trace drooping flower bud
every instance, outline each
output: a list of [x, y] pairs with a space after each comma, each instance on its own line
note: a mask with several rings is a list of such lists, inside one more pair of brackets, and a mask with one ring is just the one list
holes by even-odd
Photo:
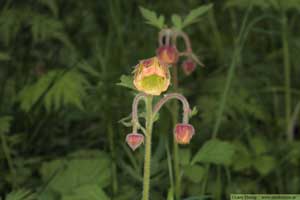
[[177, 143], [182, 144], [189, 144], [191, 139], [193, 136], [195, 131], [193, 126], [189, 124], [183, 123], [181, 124], [177, 124], [174, 130], [174, 135]]
[[196, 64], [192, 59], [188, 59], [186, 60], [182, 63], [182, 67], [184, 72], [186, 75], [190, 75], [196, 68]]
[[157, 54], [158, 59], [162, 62], [166, 63], [167, 64], [173, 64], [177, 63], [179, 55], [178, 51], [177, 51], [176, 47], [168, 45], [164, 45], [164, 46], [159, 47], [156, 52]]
[[170, 73], [167, 64], [165, 64], [159, 61], [157, 57], [152, 58], [140, 61], [140, 63], [136, 66], [134, 78], [134, 84], [137, 89], [138, 90], [151, 95], [160, 95], [160, 94], [168, 89], [170, 82]]
[[144, 142], [144, 136], [142, 134], [136, 133], [131, 133], [126, 136], [126, 141], [130, 148], [134, 151]]

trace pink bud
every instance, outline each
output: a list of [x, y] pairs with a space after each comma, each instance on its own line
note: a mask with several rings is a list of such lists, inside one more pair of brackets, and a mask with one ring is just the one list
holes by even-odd
[[177, 50], [176, 47], [171, 46], [167, 45], [166, 45], [159, 47], [157, 50], [157, 56], [161, 62], [168, 64], [173, 64], [177, 63], [179, 55]]
[[177, 124], [174, 131], [174, 135], [177, 142], [177, 143], [182, 144], [189, 144], [191, 139], [193, 136], [195, 131], [193, 126], [189, 124], [181, 123], [183, 124]]
[[189, 59], [185, 60], [182, 64], [182, 66], [183, 70], [186, 75], [190, 75], [195, 69], [196, 68], [196, 64], [192, 59]]
[[134, 151], [144, 142], [144, 136], [142, 134], [136, 133], [131, 133], [126, 136], [126, 141], [130, 148]]

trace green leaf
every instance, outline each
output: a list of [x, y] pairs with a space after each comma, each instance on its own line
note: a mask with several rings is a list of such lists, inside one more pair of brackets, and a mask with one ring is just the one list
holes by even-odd
[[253, 136], [255, 137], [251, 137], [249, 143], [250, 141], [250, 144], [252, 148], [256, 155], [260, 155], [265, 153], [268, 152], [268, 142], [265, 140], [266, 139], [260, 136]]
[[184, 169], [184, 176], [191, 181], [195, 183], [200, 183], [202, 180], [204, 176], [206, 171], [204, 167], [197, 165], [194, 165], [190, 166], [186, 166]]
[[0, 134], [9, 132], [10, 127], [12, 119], [12, 117], [10, 116], [4, 116], [6, 117], [1, 117], [0, 120]]
[[35, 194], [28, 190], [22, 189], [18, 189], [20, 190], [16, 190], [11, 192], [7, 195], [5, 199], [8, 200], [35, 200], [36, 198], [35, 199]]
[[92, 184], [88, 184], [86, 185], [85, 185], [78, 187], [71, 192], [71, 194], [67, 194], [62, 196], [62, 200], [108, 200], [110, 199], [105, 193], [98, 185]]
[[58, 16], [59, 9], [55, 0], [39, 0], [39, 2], [47, 7], [48, 7], [48, 9], [52, 12], [54, 16]]
[[254, 164], [254, 168], [262, 175], [266, 175], [272, 171], [274, 168], [275, 170], [276, 162], [274, 158], [275, 157], [270, 156], [260, 156], [256, 158]]
[[198, 110], [196, 106], [194, 107], [193, 108], [190, 114], [189, 115], [190, 118], [198, 114]]
[[147, 23], [151, 25], [160, 29], [162, 29], [164, 26], [164, 16], [162, 16], [162, 15], [158, 17], [156, 13], [155, 12], [142, 7], [138, 7], [140, 8], [140, 11], [142, 15], [146, 20], [146, 24]]
[[173, 197], [174, 191], [175, 190], [171, 187], [168, 192], [167, 200], [174, 200], [174, 195]]
[[10, 58], [9, 54], [2, 52], [0, 52], [0, 61], [5, 61], [10, 60]]
[[129, 76], [123, 75], [120, 77], [120, 81], [121, 82], [117, 83], [117, 85], [125, 87], [136, 90], [135, 86], [133, 84], [133, 80], [132, 76]]
[[171, 18], [172, 21], [174, 26], [175, 26], [175, 28], [180, 30], [181, 28], [182, 30], [183, 23], [182, 25], [182, 20], [180, 16], [176, 14], [173, 14]]
[[187, 26], [188, 25], [189, 25], [196, 22], [197, 20], [198, 22], [198, 17], [199, 17], [204, 14], [212, 8], [213, 4], [206, 4], [208, 5], [204, 5], [190, 11], [190, 13], [185, 17], [183, 21], [182, 28]]
[[35, 83], [24, 87], [19, 94], [19, 100], [21, 109], [27, 112], [31, 110], [32, 107], [40, 101], [46, 107], [47, 111], [56, 111], [60, 109], [64, 106], [69, 105], [75, 106], [80, 109], [84, 109], [82, 103], [84, 97], [86, 97], [86, 87], [88, 84], [87, 80], [81, 73], [76, 70], [71, 70], [66, 72], [63, 70], [54, 70], [45, 75], [41, 78]]
[[212, 139], [204, 144], [202, 148], [197, 152], [192, 161], [192, 164], [197, 163], [195, 162], [210, 163], [223, 165], [227, 165], [231, 164], [233, 155], [235, 150], [234, 145], [228, 142], [221, 141], [217, 139]]
[[100, 78], [98, 77], [101, 77], [101, 74], [90, 65], [86, 62], [81, 62], [77, 67], [81, 70], [89, 74], [90, 75]]
[[105, 187], [110, 184], [110, 160], [107, 154], [103, 152], [99, 151], [84, 151], [82, 150], [69, 155], [68, 158], [70, 159], [57, 159], [43, 164], [40, 170], [44, 183], [49, 181], [48, 188], [61, 194], [68, 194], [78, 188], [87, 184], [95, 184], [100, 187]]
[[190, 163], [191, 157], [191, 150], [189, 149], [183, 148], [185, 149], [180, 148], [178, 154], [179, 152], [179, 159], [180, 157], [179, 163], [182, 165], [188, 165]]
[[245, 145], [240, 142], [235, 142], [234, 145], [235, 145], [236, 153], [233, 158], [234, 162], [233, 163], [233, 169], [236, 171], [242, 171], [246, 169], [251, 167], [252, 165], [252, 157], [249, 151]]

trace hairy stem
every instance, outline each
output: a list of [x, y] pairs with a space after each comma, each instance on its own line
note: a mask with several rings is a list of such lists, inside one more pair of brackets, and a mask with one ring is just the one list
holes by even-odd
[[146, 139], [145, 146], [144, 170], [143, 185], [143, 195], [142, 200], [149, 200], [150, 181], [151, 157], [151, 144], [153, 120], [152, 109], [152, 101], [153, 97], [151, 96], [147, 96], [146, 99], [146, 134], [145, 141]]
[[136, 95], [133, 102], [132, 107], [132, 120], [133, 128], [133, 132], [136, 133], [139, 125], [138, 114], [138, 108], [139, 102], [141, 99], [145, 99], [146, 98], [146, 94], [142, 93], [139, 93], [141, 94]]
[[[174, 169], [174, 173], [175, 179], [173, 179], [174, 186], [175, 186], [173, 190], [175, 195], [175, 198], [178, 200], [180, 199], [181, 193], [181, 185], [180, 174], [179, 155], [179, 148], [177, 143], [175, 137], [173, 137], [173, 145]], [[172, 69], [173, 69], [172, 73], [173, 83], [175, 91], [179, 90], [178, 89], [178, 70], [177, 65], [174, 65]], [[174, 102], [172, 112], [172, 116], [173, 124], [176, 124], [178, 120], [178, 110], [179, 110], [178, 106], [178, 102]]]
[[153, 116], [155, 116], [159, 111], [164, 104], [168, 101], [172, 99], [177, 99], [181, 101], [183, 106], [183, 123], [188, 123], [188, 120], [189, 114], [191, 111], [190, 107], [188, 102], [184, 96], [178, 93], [172, 93], [165, 95], [155, 106], [153, 110]]

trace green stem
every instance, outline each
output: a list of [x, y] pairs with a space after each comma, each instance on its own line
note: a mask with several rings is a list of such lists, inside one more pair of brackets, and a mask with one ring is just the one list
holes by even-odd
[[7, 161], [8, 165], [12, 178], [12, 185], [14, 189], [17, 186], [16, 181], [16, 171], [13, 166], [13, 162], [11, 157], [9, 148], [7, 143], [6, 136], [4, 133], [0, 133], [1, 137], [1, 141], [3, 150], [3, 152]]
[[151, 159], [151, 144], [153, 120], [152, 109], [152, 101], [153, 97], [151, 96], [147, 96], [146, 101], [146, 124], [145, 151], [144, 169], [143, 186], [143, 195], [142, 200], [149, 200], [150, 180]]
[[214, 39], [213, 41], [215, 44], [217, 51], [218, 56], [218, 60], [220, 64], [224, 61], [224, 50], [221, 35], [219, 30], [217, 24], [215, 17], [214, 11], [213, 9], [208, 13], [209, 19], [209, 21], [211, 25], [212, 31], [213, 36], [214, 34]]
[[116, 159], [116, 155], [114, 146], [114, 134], [113, 127], [110, 119], [110, 121], [108, 129], [109, 145], [111, 153], [112, 161], [111, 171], [112, 181], [112, 187], [113, 195], [116, 195], [118, 190], [118, 181], [117, 176]]
[[288, 34], [287, 18], [283, 10], [282, 13], [282, 41], [283, 45], [284, 73], [284, 77], [285, 97], [285, 109], [286, 127], [287, 140], [292, 142], [293, 138], [293, 135], [289, 134], [289, 126], [291, 114], [291, 79], [290, 81], [291, 73], [291, 67], [289, 53]]
[[[181, 199], [180, 198], [181, 192], [180, 172], [179, 159], [179, 155], [178, 151], [179, 151], [178, 145], [176, 141], [175, 137], [173, 137], [173, 148], [174, 164], [175, 182], [175, 196], [177, 200]], [[178, 102], [174, 102], [173, 112], [172, 114], [173, 120], [173, 124], [177, 124], [176, 123], [178, 120]]]
[[[175, 194], [176, 200], [180, 200], [181, 192], [180, 170], [179, 161], [179, 150], [178, 145], [176, 141], [175, 137], [173, 137], [173, 150], [174, 164], [175, 186]], [[173, 69], [172, 74], [173, 84], [175, 92], [177, 92], [178, 88], [178, 70], [176, 65], [175, 65], [171, 68]], [[174, 102], [172, 112], [172, 116], [173, 124], [175, 125], [178, 121], [178, 102]]]

